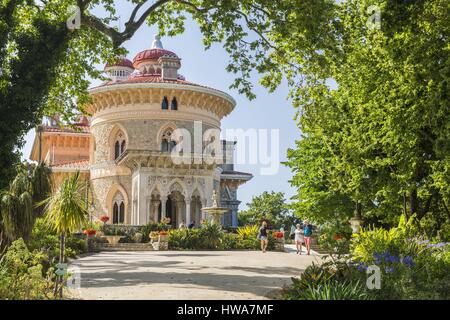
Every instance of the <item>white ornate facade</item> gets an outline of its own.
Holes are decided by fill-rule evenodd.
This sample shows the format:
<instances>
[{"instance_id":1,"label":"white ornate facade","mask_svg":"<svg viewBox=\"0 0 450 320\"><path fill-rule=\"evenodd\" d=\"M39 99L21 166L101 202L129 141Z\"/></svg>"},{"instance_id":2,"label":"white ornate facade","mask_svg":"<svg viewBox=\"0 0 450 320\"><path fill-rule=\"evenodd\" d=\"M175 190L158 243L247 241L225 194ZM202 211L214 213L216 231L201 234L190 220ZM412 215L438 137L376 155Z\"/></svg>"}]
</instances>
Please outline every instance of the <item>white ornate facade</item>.
<instances>
[{"instance_id":1,"label":"white ornate facade","mask_svg":"<svg viewBox=\"0 0 450 320\"><path fill-rule=\"evenodd\" d=\"M94 211L97 216L110 215L110 222L137 225L145 224L151 221L160 221L162 217L170 217L174 227L182 221L188 224L193 220L197 224L204 217L201 211L202 207L211 205L211 197L214 189L220 193L220 205L230 208L230 212L225 214L223 220L224 225L236 226L238 209L237 190L238 186L252 178L251 174L234 171L233 158L234 142L219 140L220 121L235 108L235 100L226 93L186 81L178 72L182 60L173 52L163 49L159 38L155 38L153 48L138 53L132 62L124 58L112 66L106 65L105 69L111 80L90 90L93 103L84 109L91 115L89 120L84 118L75 126L83 130L62 128L55 123L40 126L31 155L32 160L42 160L51 165L55 174L59 178L76 170L83 172L89 180L90 192ZM212 147L213 154L207 149Z\"/></svg>"}]
</instances>

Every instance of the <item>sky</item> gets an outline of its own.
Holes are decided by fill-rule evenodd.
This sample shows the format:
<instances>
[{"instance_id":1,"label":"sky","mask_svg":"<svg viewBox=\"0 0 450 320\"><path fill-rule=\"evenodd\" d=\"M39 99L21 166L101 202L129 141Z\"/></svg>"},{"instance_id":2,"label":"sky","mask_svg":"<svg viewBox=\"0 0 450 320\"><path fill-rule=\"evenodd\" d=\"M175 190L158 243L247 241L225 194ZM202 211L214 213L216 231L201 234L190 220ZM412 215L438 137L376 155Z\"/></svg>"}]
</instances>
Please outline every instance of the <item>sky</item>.
<instances>
[{"instance_id":1,"label":"sky","mask_svg":"<svg viewBox=\"0 0 450 320\"><path fill-rule=\"evenodd\" d=\"M233 129L267 129L271 138L270 130L279 130L279 162L286 161L286 149L295 147L295 140L300 137L300 132L294 121L295 109L287 99L288 89L284 82L275 92L270 94L267 90L258 84L258 76L253 77L252 81L255 85L254 91L258 97L251 101L236 91L229 89L235 75L226 72L225 68L229 59L227 54L220 44L215 44L210 49L205 51L200 30L194 22L188 20L184 34L172 38L163 36L161 40L165 49L175 52L182 59L180 72L188 81L208 86L228 93L238 102L233 112L222 120L222 130ZM255 178L238 188L238 199L242 201L240 209L244 210L253 197L265 191L285 192L287 200L296 193L288 181L292 176L290 169L280 164L277 173L268 175L261 174L261 167L268 167L257 162L256 164L237 164L234 170L252 173ZM144 25L140 28L131 40L124 43L124 47L129 51L127 58L132 60L138 52L150 48L157 28ZM26 135L26 144L22 150L24 160L29 158L34 136L34 129ZM131 11L129 6L119 4L118 12L123 18L122 23L126 21ZM246 142L237 140L238 145ZM93 82L93 86L99 82Z\"/></svg>"}]
</instances>

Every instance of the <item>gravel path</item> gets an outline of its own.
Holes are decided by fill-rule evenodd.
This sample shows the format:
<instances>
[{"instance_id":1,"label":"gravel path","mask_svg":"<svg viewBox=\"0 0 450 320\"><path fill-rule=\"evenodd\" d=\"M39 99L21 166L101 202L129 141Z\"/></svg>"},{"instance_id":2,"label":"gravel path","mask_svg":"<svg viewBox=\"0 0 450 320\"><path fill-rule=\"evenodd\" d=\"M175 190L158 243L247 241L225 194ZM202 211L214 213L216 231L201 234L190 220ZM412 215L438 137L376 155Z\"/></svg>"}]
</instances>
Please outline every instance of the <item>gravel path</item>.
<instances>
[{"instance_id":1,"label":"gravel path","mask_svg":"<svg viewBox=\"0 0 450 320\"><path fill-rule=\"evenodd\" d=\"M79 268L81 279L81 289L68 290L71 297L82 299L236 299L261 299L274 298L283 285L290 283L290 277L299 275L311 262L321 260L316 255L306 256L280 252L236 251L156 251L152 252L103 252L75 260L71 264L71 268Z\"/></svg>"}]
</instances>

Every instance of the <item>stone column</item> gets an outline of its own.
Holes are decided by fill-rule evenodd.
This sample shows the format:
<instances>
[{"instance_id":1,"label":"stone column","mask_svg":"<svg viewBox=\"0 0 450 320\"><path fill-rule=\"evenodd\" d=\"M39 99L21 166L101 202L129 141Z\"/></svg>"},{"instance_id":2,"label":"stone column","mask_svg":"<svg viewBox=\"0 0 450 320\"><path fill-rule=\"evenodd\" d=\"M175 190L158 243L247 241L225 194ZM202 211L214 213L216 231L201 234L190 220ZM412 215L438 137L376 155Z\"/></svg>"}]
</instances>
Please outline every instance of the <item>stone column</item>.
<instances>
[{"instance_id":1,"label":"stone column","mask_svg":"<svg viewBox=\"0 0 450 320\"><path fill-rule=\"evenodd\" d=\"M154 222L158 223L159 222L158 219L158 212L160 201L158 200L152 200L153 206L153 218Z\"/></svg>"},{"instance_id":2,"label":"stone column","mask_svg":"<svg viewBox=\"0 0 450 320\"><path fill-rule=\"evenodd\" d=\"M166 196L161 196L161 219L165 218L166 216L166 203L168 199L168 197Z\"/></svg>"},{"instance_id":3,"label":"stone column","mask_svg":"<svg viewBox=\"0 0 450 320\"><path fill-rule=\"evenodd\" d=\"M186 210L185 218L186 216L185 221L188 227L191 222L191 200L190 198L186 198L185 202L186 204L185 212Z\"/></svg>"},{"instance_id":4,"label":"stone column","mask_svg":"<svg viewBox=\"0 0 450 320\"><path fill-rule=\"evenodd\" d=\"M178 200L176 205L177 209L176 216L177 217L176 226L178 227L182 220L185 220L183 219L184 213L184 207L183 202L185 201L179 200Z\"/></svg>"}]
</instances>

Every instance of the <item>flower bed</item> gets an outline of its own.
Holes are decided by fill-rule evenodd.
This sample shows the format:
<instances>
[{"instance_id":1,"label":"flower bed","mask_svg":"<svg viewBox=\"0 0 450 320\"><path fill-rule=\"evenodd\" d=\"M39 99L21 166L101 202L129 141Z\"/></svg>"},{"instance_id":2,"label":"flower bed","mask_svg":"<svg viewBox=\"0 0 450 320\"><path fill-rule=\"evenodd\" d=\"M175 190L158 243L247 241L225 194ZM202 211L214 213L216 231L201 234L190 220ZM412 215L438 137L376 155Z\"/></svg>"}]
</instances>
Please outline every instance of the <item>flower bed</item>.
<instances>
[{"instance_id":1,"label":"flower bed","mask_svg":"<svg viewBox=\"0 0 450 320\"><path fill-rule=\"evenodd\" d=\"M251 226L242 227L237 229L237 233L224 232L219 225L215 224L205 223L199 229L169 230L169 248L173 250L260 250L260 242L257 238L258 228ZM275 238L269 233L269 244L268 249L273 251L275 244Z\"/></svg>"},{"instance_id":2,"label":"flower bed","mask_svg":"<svg viewBox=\"0 0 450 320\"><path fill-rule=\"evenodd\" d=\"M321 265L315 265L308 267L300 277L294 279L290 287L285 290L284 299L429 299L450 299L450 244L445 242L435 242L418 238L414 235L420 234L413 226L401 221L398 227L387 230L376 228L364 230L352 237L350 245L350 255L335 255L333 259ZM367 288L366 283L368 276L367 271L369 267L373 270L379 270L381 278L380 288Z\"/></svg>"}]
</instances>

